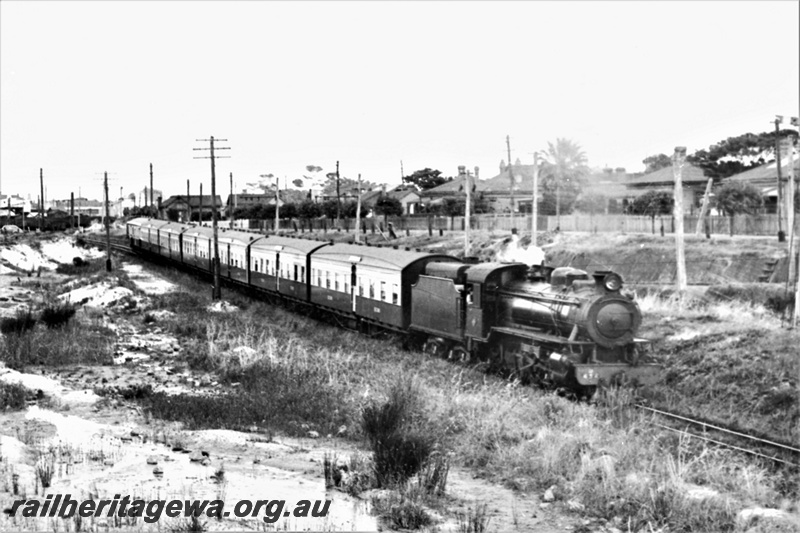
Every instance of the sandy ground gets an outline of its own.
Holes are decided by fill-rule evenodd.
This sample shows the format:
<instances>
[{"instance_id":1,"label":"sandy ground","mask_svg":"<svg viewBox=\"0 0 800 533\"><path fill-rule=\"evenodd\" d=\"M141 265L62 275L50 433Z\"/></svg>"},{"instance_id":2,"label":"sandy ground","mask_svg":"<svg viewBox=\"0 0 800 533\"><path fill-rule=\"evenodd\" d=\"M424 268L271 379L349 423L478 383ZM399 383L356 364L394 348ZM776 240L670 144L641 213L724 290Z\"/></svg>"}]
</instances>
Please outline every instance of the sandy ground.
<instances>
[{"instance_id":1,"label":"sandy ground","mask_svg":"<svg viewBox=\"0 0 800 533\"><path fill-rule=\"evenodd\" d=\"M284 499L288 505L300 500L332 499L328 518L284 518L270 526L279 529L321 531L365 531L390 530L369 513L372 492L355 499L341 491L325 489L322 461L326 453L343 457L360 452L352 442L337 438L277 439L259 430L250 433L220 430L187 432L176 425L148 419L135 404L118 399L99 398L93 391L96 386L123 389L138 385L150 385L156 390L213 394L221 388L212 375L185 370L175 357L184 349L179 341L163 332L156 321L146 325L120 310L119 302L131 291L104 283L64 289L63 298L82 305L82 312L100 316L116 334L115 364L110 366L67 366L19 373L0 365L0 380L21 383L33 391L41 391L39 400L31 400L27 411L0 414L0 450L3 475L0 496L0 508L8 508L14 499L23 497L44 499L47 494L72 494L72 498L112 498L114 493L149 498L192 498L225 499L228 509L239 499ZM452 468L448 483L448 510L439 513L438 531L459 531L456 513L466 513L479 504L486 504L489 531L529 531L535 533L570 531L583 526L585 531L614 531L576 518L553 504L543 503L539 496L526 496L474 477L465 470ZM73 257L90 257L97 253L71 247L70 242L52 242L38 250L21 244L3 249L2 262L9 271L0 274L0 311L6 317L37 298L38 284L68 281L52 271L58 262L71 262ZM4 514L0 521L0 530L74 530L75 524L55 519L11 518ZM121 266L146 296L175 289L171 284L150 274L139 264L127 261ZM208 530L263 530L269 526L258 519L207 519ZM55 452L53 484L47 489L38 488L36 469L43 451ZM162 530L175 520L164 518L156 524L128 524L122 530ZM117 525L99 517L83 525L93 531ZM41 267L43 273L29 277L25 272Z\"/></svg>"}]
</instances>

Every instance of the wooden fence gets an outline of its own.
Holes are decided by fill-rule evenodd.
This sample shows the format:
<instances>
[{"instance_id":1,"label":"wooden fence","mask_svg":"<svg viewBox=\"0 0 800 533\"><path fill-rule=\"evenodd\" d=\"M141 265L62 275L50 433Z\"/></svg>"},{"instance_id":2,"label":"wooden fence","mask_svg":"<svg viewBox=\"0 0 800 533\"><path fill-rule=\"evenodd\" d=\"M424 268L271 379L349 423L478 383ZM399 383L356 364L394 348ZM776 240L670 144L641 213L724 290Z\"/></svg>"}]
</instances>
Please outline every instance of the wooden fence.
<instances>
[{"instance_id":1,"label":"wooden fence","mask_svg":"<svg viewBox=\"0 0 800 533\"><path fill-rule=\"evenodd\" d=\"M538 231L555 231L584 232L666 234L674 234L674 219L670 216L655 217L624 215L595 215L574 214L559 216L539 216L537 222ZM363 232L372 233L388 230L390 225L396 234L415 232L441 233L464 230L464 217L415 215L395 217L376 217L362 219ZM471 228L475 230L498 231L510 231L515 228L521 233L531 233L531 215L485 214L471 217ZM334 219L318 218L314 219L280 219L279 229L301 232L318 231L335 231L354 232L356 219L342 218L338 226ZM777 214L766 215L737 215L733 222L733 235L778 235ZM731 217L714 216L705 218L709 234L726 235L731 233ZM234 220L235 228L266 232L274 229L274 219L266 220ZM688 235L695 232L698 216L684 216L684 230ZM229 221L221 221L221 227L229 227ZM783 232L789 233L784 221Z\"/></svg>"}]
</instances>

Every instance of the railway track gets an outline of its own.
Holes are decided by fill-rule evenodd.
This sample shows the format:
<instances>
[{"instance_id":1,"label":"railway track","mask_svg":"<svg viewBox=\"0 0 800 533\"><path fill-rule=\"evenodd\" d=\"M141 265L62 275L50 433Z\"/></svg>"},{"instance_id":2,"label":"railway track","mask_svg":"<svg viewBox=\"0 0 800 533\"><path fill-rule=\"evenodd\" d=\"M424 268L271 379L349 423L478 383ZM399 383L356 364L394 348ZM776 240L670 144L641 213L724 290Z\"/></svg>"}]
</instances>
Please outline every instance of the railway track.
<instances>
[{"instance_id":1,"label":"railway track","mask_svg":"<svg viewBox=\"0 0 800 533\"><path fill-rule=\"evenodd\" d=\"M97 238L84 236L82 234L81 239L87 244L101 248L106 248L106 240ZM111 241L111 250L117 252L129 254L133 254L132 249L127 244Z\"/></svg>"},{"instance_id":2,"label":"railway track","mask_svg":"<svg viewBox=\"0 0 800 533\"><path fill-rule=\"evenodd\" d=\"M665 408L656 408L637 403L635 408L655 415L666 420L670 424L651 423L657 427L689 436L693 438L755 456L790 467L800 469L800 448L784 442L780 442L759 436L741 432L720 424L692 418Z\"/></svg>"}]
</instances>

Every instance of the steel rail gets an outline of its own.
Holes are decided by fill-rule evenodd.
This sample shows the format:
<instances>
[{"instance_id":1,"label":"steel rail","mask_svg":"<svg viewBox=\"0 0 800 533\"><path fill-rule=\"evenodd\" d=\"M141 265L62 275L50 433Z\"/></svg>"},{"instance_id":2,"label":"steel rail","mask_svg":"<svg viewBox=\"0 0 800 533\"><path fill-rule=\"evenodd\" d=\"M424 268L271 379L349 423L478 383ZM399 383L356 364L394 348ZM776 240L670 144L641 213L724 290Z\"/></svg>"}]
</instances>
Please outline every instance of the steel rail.
<instances>
[{"instance_id":1,"label":"steel rail","mask_svg":"<svg viewBox=\"0 0 800 533\"><path fill-rule=\"evenodd\" d=\"M697 420L675 413L666 410L653 408L640 404L633 404L636 408L653 413L666 418L680 421L697 426L730 435L776 449L800 456L800 449L793 446L744 433L723 427L703 421ZM687 434L697 438L744 452L796 467L800 467L800 463L796 463L730 444L706 437L653 422L656 426Z\"/></svg>"},{"instance_id":2,"label":"steel rail","mask_svg":"<svg viewBox=\"0 0 800 533\"><path fill-rule=\"evenodd\" d=\"M684 435L685 435L712 443L742 452L794 467L800 468L800 463L795 463L773 456L768 455L752 450L738 446L686 431L661 424L653 423L654 426Z\"/></svg>"}]
</instances>

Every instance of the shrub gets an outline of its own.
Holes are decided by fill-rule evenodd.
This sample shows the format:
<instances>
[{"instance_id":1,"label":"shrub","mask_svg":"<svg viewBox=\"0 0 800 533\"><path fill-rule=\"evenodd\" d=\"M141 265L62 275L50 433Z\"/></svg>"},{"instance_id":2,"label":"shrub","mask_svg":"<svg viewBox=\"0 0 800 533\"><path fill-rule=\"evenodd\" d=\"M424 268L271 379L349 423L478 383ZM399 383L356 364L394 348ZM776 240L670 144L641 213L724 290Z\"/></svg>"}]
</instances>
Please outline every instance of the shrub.
<instances>
[{"instance_id":1,"label":"shrub","mask_svg":"<svg viewBox=\"0 0 800 533\"><path fill-rule=\"evenodd\" d=\"M36 319L33 315L30 309L19 309L14 317L3 318L0 322L0 331L5 335L15 334L20 335L28 331L34 327L36 323Z\"/></svg>"},{"instance_id":2,"label":"shrub","mask_svg":"<svg viewBox=\"0 0 800 533\"><path fill-rule=\"evenodd\" d=\"M5 410L7 409L18 410L26 408L26 400L29 391L23 386L17 383L12 383L0 382L0 409Z\"/></svg>"},{"instance_id":3,"label":"shrub","mask_svg":"<svg viewBox=\"0 0 800 533\"><path fill-rule=\"evenodd\" d=\"M44 308L41 313L41 320L47 327L51 329L64 327L75 314L77 309L69 303L63 302L57 302L49 305Z\"/></svg>"},{"instance_id":4,"label":"shrub","mask_svg":"<svg viewBox=\"0 0 800 533\"><path fill-rule=\"evenodd\" d=\"M362 427L374 454L374 467L378 486L383 487L401 484L420 471L434 450L435 439L424 430L417 398L418 390L409 382L400 382L393 387L386 402L381 405L370 405L364 409L362 417Z\"/></svg>"}]
</instances>

